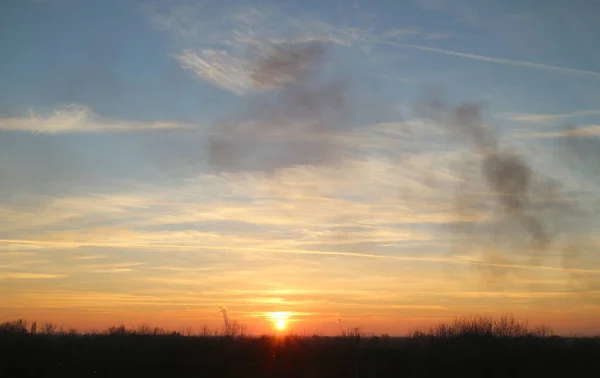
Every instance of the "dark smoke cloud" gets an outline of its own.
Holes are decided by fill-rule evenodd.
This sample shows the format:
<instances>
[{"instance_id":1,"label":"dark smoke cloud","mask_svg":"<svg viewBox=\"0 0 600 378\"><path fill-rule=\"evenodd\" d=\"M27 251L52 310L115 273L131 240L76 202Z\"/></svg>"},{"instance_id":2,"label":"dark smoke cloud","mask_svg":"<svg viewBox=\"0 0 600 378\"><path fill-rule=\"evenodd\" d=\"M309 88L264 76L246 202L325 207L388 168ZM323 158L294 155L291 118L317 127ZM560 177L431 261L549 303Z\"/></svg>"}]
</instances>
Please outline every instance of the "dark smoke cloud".
<instances>
[{"instance_id":1,"label":"dark smoke cloud","mask_svg":"<svg viewBox=\"0 0 600 378\"><path fill-rule=\"evenodd\" d=\"M275 88L285 84L296 84L301 77L310 75L311 68L323 63L327 51L325 44L318 42L313 42L306 44L283 43L272 47L272 51L268 52L268 55L264 57L259 56L252 70L251 78L255 87Z\"/></svg>"},{"instance_id":2,"label":"dark smoke cloud","mask_svg":"<svg viewBox=\"0 0 600 378\"><path fill-rule=\"evenodd\" d=\"M549 236L541 220L530 205L529 196L541 196L541 193L535 192L533 184L534 173L524 157L503 149L499 146L497 136L485 125L483 117L483 104L477 103L466 103L453 107L448 108L439 91L430 91L415 103L414 109L416 114L432 121L459 139L466 139L478 156L480 161L480 176L491 190L504 213L495 215L512 217L517 220L522 228L530 235L540 248L545 248L549 242Z\"/></svg>"},{"instance_id":3,"label":"dark smoke cloud","mask_svg":"<svg viewBox=\"0 0 600 378\"><path fill-rule=\"evenodd\" d=\"M254 58L250 72L254 87L274 89L274 93L260 94L258 99L248 99L247 109L241 114L219 122L212 127L212 134L208 139L208 163L220 171L237 170L248 170L271 171L295 165L328 163L341 157L345 149L340 133L352 118L353 111L349 106L347 82L338 78L329 78L323 72L328 60L328 45L320 42L304 43L283 43L270 46L266 52L262 51Z\"/></svg>"},{"instance_id":4,"label":"dark smoke cloud","mask_svg":"<svg viewBox=\"0 0 600 378\"><path fill-rule=\"evenodd\" d=\"M499 289L521 278L526 279L536 272L522 270L515 266L523 263L533 266L543 265L543 258L560 258L567 278L565 290L578 295L583 302L599 302L597 291L600 286L600 278L596 272L584 269L592 262L589 258L597 249L597 241L590 240L589 234L594 231L595 205L585 191L566 191L564 183L549 177L529 163L527 158L501 147L499 136L486 126L484 119L484 103L464 103L453 107L446 104L439 90L434 89L429 91L414 103L414 113L431 121L459 141L466 141L477 158L479 167L475 169L467 166L462 167L466 173L457 170L456 175L459 182L455 206L457 212L465 213L474 209L486 211L491 215L491 222L480 224L468 223L459 228L465 238L456 245L454 251L479 250L483 264L475 264L474 268L480 273L483 284ZM595 173L600 172L600 139L589 135L588 128L567 128L558 140L562 153L555 154L557 164L566 164L575 175L589 176L592 181L597 180ZM479 200L472 178L478 176L493 193L495 205ZM519 237L516 227L525 231L526 239ZM478 245L480 241L484 241L485 246Z\"/></svg>"},{"instance_id":5,"label":"dark smoke cloud","mask_svg":"<svg viewBox=\"0 0 600 378\"><path fill-rule=\"evenodd\" d=\"M564 183L548 176L530 163L531 159L502 147L499 135L486 126L484 119L485 106L481 103L465 103L455 106L447 106L439 90L431 90L415 102L413 109L416 115L426 118L459 141L466 142L474 153L478 167L464 166L455 172L459 183L455 198L455 210L462 214L475 210L487 212L491 218L490 222L464 224L459 226L453 225L453 232L459 231L463 237L452 248L451 253L464 253L468 251L479 251L482 264L475 264L474 268L480 273L483 285L499 288L534 275L535 271L521 270L516 265L538 266L550 260L560 259L567 277L566 291L578 294L584 302L597 302L600 279L597 273L583 269L593 261L588 259L597 249L597 242L589 241L589 234L594 231L596 210L585 191L568 191ZM600 139L582 136L580 130L567 129L559 142L566 154L555 153L557 164L567 164L576 175L589 175L593 172L600 172ZM477 192L477 185L473 182L477 175L493 194L493 201L486 201Z\"/></svg>"}]
</instances>

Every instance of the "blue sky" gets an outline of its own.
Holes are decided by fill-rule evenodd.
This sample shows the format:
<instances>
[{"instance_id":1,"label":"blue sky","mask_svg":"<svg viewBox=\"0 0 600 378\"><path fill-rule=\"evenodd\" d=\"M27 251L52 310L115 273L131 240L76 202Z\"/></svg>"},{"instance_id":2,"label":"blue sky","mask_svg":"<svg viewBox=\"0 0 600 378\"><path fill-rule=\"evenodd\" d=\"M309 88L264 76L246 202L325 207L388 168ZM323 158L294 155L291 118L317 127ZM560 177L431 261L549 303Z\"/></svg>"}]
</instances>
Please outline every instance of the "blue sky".
<instances>
[{"instance_id":1,"label":"blue sky","mask_svg":"<svg viewBox=\"0 0 600 378\"><path fill-rule=\"evenodd\" d=\"M509 311L568 330L588 331L598 326L600 262L594 252L598 247L597 225L600 118L600 49L596 45L598 0L557 1L425 0L389 1L101 1L5 1L0 7L0 172L0 279L3 283L0 317L43 317L83 327L104 322L154 322L170 326L219 322L218 305L258 330L269 329L269 312L291 311L290 323L300 329L335 332L338 318L374 331L402 332L422 322L469 313ZM480 169L487 156L471 138L478 131L498 140L492 150L500 156L517 156L531 172L527 206L511 215ZM461 104L473 102L484 118L463 135L458 116ZM530 221L539 223L551 242L541 253L532 246ZM442 92L446 107L415 111L432 90ZM280 60L290 51L302 52L294 62ZM88 324L79 320L81 313L90 316Z\"/></svg>"}]
</instances>

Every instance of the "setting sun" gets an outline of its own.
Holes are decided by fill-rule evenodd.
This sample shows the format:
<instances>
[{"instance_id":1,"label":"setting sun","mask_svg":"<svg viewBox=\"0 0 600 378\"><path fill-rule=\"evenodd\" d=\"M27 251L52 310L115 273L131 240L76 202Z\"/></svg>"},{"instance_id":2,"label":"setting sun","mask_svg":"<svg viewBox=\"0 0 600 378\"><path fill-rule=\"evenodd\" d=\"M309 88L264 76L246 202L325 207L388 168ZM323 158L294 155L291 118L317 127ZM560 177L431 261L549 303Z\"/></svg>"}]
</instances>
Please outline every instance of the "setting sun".
<instances>
[{"instance_id":1,"label":"setting sun","mask_svg":"<svg viewBox=\"0 0 600 378\"><path fill-rule=\"evenodd\" d=\"M275 328L280 331L284 330L286 328L288 319L291 317L292 313L290 312L282 311L278 311L280 312L270 312L266 314L269 319L274 322L273 323Z\"/></svg>"},{"instance_id":2,"label":"setting sun","mask_svg":"<svg viewBox=\"0 0 600 378\"><path fill-rule=\"evenodd\" d=\"M281 319L276 321L276 328L279 330L284 330L286 325L286 323L284 319Z\"/></svg>"}]
</instances>

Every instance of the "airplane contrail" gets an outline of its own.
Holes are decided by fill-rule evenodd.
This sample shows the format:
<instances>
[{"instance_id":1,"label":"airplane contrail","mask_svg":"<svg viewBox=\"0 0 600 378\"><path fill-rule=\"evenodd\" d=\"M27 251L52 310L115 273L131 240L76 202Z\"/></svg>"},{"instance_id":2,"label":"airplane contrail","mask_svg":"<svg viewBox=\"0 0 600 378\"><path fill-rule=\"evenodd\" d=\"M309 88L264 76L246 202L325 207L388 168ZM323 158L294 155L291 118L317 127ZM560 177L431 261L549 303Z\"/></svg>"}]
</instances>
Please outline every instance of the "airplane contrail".
<instances>
[{"instance_id":1,"label":"airplane contrail","mask_svg":"<svg viewBox=\"0 0 600 378\"><path fill-rule=\"evenodd\" d=\"M566 67L526 61L494 57L470 53L466 53L457 51L414 44L410 44L392 41L376 40L365 40L363 41L413 49L429 52L455 56L474 60L483 61L513 66L531 68L540 70L560 72L562 73L584 75L600 78L600 72Z\"/></svg>"}]
</instances>

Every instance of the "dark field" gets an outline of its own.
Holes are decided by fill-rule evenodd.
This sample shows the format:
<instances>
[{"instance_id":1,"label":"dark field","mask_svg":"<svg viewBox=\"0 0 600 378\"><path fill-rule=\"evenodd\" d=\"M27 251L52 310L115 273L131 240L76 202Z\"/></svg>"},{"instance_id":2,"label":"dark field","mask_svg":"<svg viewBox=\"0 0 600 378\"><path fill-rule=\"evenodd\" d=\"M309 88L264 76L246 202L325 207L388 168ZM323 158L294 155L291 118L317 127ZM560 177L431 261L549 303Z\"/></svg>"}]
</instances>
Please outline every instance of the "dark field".
<instances>
[{"instance_id":1,"label":"dark field","mask_svg":"<svg viewBox=\"0 0 600 378\"><path fill-rule=\"evenodd\" d=\"M347 336L343 337L293 336L272 337L220 336L182 336L175 333L154 335L114 328L109 332L94 335L33 333L12 329L0 335L0 377L341 377L596 377L600 368L600 338L566 338L544 335L539 332L520 332L516 335L503 336L496 330L454 330L442 325L429 331L404 338Z\"/></svg>"}]
</instances>

